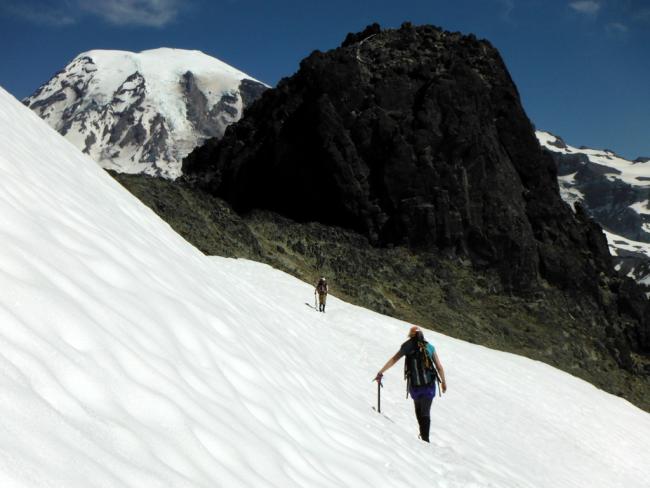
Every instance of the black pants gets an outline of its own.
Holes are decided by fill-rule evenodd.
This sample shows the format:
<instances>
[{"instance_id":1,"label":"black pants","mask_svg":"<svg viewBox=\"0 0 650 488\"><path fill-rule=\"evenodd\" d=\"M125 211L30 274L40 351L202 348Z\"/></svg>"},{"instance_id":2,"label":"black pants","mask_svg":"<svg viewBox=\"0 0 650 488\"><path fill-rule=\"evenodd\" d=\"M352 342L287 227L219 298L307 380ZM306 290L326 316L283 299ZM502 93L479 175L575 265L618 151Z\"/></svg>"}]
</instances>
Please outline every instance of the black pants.
<instances>
[{"instance_id":1,"label":"black pants","mask_svg":"<svg viewBox=\"0 0 650 488\"><path fill-rule=\"evenodd\" d=\"M415 413L418 421L420 432L420 436L423 441L429 442L430 420L430 411L433 399L433 397L421 397L423 398L414 399Z\"/></svg>"}]
</instances>

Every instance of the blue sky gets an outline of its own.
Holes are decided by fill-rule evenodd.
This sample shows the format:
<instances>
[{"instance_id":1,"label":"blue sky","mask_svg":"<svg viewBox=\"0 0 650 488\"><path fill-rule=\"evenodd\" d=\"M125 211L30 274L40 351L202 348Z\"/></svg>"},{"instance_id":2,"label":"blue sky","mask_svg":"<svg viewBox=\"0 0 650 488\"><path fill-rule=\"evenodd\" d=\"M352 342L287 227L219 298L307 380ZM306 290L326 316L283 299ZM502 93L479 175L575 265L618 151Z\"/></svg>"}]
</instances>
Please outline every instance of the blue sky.
<instances>
[{"instance_id":1,"label":"blue sky","mask_svg":"<svg viewBox=\"0 0 650 488\"><path fill-rule=\"evenodd\" d=\"M135 51L163 46L199 50L216 57L269 84L295 72L301 59L315 49L325 50L339 45L348 32L357 32L374 21L385 27L396 27L407 20L417 24L426 23L488 39L500 50L521 94L526 111L536 127L561 135L569 144L611 149L626 157L650 156L650 0L318 0L247 1L233 0L0 0L0 85L19 98L28 95L81 52L93 49L121 49Z\"/></svg>"}]
</instances>

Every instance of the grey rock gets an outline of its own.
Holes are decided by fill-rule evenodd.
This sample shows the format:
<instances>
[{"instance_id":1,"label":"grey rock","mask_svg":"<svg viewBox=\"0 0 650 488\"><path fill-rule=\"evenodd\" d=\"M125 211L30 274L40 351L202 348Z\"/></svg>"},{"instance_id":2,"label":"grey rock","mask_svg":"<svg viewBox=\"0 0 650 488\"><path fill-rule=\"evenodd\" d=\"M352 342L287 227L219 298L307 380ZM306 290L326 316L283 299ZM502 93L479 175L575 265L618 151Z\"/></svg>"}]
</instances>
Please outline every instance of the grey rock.
<instances>
[{"instance_id":1,"label":"grey rock","mask_svg":"<svg viewBox=\"0 0 650 488\"><path fill-rule=\"evenodd\" d=\"M254 80L248 79L243 79L239 86L239 90L243 105L245 110L248 107L262 95L268 88L267 86L261 83Z\"/></svg>"}]
</instances>

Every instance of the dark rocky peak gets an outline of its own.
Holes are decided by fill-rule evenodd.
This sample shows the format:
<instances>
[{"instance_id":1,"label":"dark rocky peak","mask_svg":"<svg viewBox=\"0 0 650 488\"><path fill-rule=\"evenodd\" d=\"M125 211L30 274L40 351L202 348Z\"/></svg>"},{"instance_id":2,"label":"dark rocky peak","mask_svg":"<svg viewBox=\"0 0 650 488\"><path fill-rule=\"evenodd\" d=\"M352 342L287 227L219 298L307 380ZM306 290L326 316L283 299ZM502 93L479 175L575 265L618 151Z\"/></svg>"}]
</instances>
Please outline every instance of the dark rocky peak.
<instances>
[{"instance_id":1,"label":"dark rocky peak","mask_svg":"<svg viewBox=\"0 0 650 488\"><path fill-rule=\"evenodd\" d=\"M638 157L632 162L637 163L645 163L650 162L650 157Z\"/></svg>"},{"instance_id":2,"label":"dark rocky peak","mask_svg":"<svg viewBox=\"0 0 650 488\"><path fill-rule=\"evenodd\" d=\"M258 207L275 211L298 221L316 221L355 230L378 246L402 245L470 258L476 267L496 269L505 288L522 293L536 289L543 279L557 287L586 293L598 301L600 282L613 273L605 238L597 225L590 222L583 211L574 215L559 197L556 168L550 156L542 151L520 102L519 94L497 50L489 42L432 27L404 24L400 29L382 30L375 24L358 34L350 34L339 48L326 52L315 51L301 63L299 71L266 92L250 107L241 121L229 127L221 141L212 140L186 157L182 168L187 181L229 201L241 213Z\"/></svg>"},{"instance_id":3,"label":"dark rocky peak","mask_svg":"<svg viewBox=\"0 0 650 488\"><path fill-rule=\"evenodd\" d=\"M354 44L359 43L366 39L370 37L381 33L381 26L377 23L373 23L365 28L364 30L358 33L348 33L346 37L341 46L342 47L347 47Z\"/></svg>"}]
</instances>

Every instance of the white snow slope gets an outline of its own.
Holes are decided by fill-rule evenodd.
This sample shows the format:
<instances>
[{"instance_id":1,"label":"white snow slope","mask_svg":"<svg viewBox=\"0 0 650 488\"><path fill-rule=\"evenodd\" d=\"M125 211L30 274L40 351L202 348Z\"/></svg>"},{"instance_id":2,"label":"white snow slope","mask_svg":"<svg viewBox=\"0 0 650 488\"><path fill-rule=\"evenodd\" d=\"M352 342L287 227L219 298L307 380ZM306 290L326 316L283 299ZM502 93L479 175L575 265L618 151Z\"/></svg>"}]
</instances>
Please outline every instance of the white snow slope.
<instances>
[{"instance_id":1,"label":"white snow slope","mask_svg":"<svg viewBox=\"0 0 650 488\"><path fill-rule=\"evenodd\" d=\"M428 332L448 373L449 393L434 401L432 444L417 440L411 401L405 399L400 363L386 375L381 405L392 421L372 411L377 392L371 378L403 341L409 325L331 298L327 314L320 314L304 304L313 300L312 287L265 265L244 261L205 257L108 176L96 164L0 88L0 427L0 487L19 487L369 487L566 487L647 488L650 453L650 416L629 403L544 364Z\"/></svg>"}]
</instances>

